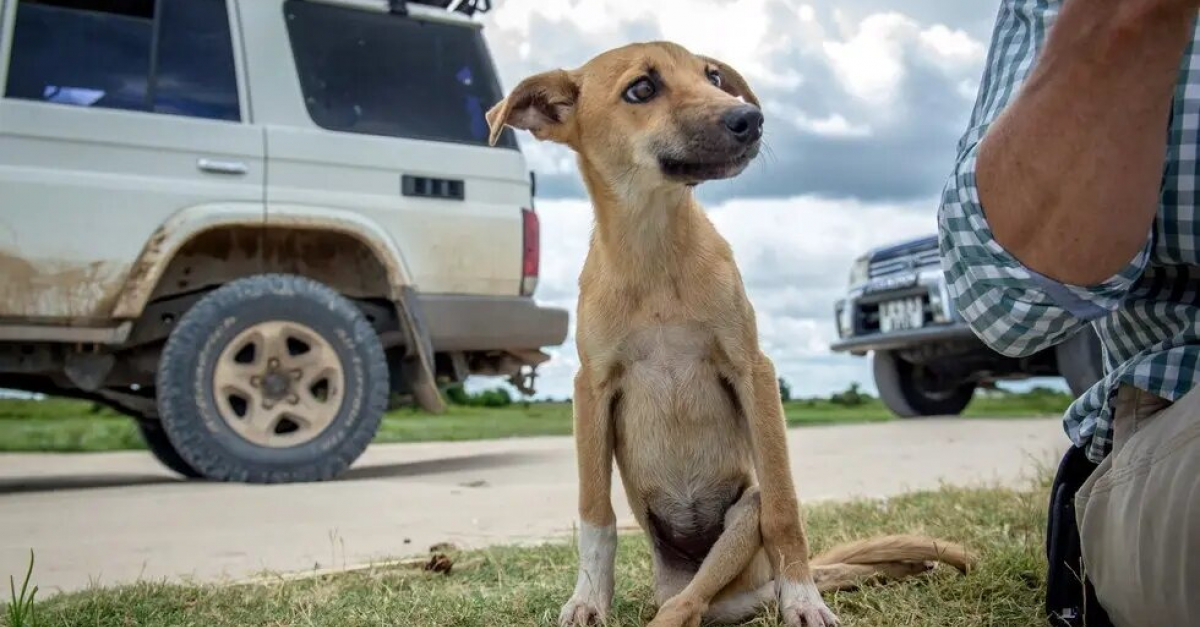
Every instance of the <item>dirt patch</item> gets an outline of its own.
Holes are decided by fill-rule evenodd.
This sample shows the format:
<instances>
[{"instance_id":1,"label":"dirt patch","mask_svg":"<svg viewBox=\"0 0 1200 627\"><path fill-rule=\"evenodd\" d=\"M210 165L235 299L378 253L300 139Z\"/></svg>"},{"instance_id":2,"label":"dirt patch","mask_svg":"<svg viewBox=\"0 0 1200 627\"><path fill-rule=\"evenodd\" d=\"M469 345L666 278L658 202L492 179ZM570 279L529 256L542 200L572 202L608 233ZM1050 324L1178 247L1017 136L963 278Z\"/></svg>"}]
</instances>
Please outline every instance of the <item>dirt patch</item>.
<instances>
[{"instance_id":1,"label":"dirt patch","mask_svg":"<svg viewBox=\"0 0 1200 627\"><path fill-rule=\"evenodd\" d=\"M73 263L65 260L43 259L20 255L11 250L0 250L0 275L5 279L0 285L0 317L52 319L69 323L84 323L109 317L129 269L128 264L104 261L87 263Z\"/></svg>"}]
</instances>

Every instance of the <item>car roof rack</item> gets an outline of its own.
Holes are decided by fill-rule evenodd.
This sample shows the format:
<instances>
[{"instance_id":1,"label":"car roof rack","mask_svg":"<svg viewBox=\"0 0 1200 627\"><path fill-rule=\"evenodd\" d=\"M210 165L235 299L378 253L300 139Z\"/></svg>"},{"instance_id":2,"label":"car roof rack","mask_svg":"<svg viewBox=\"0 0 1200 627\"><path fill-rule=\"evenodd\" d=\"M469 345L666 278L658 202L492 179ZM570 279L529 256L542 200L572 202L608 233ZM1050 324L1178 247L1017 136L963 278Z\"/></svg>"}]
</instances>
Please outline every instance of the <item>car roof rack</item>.
<instances>
[{"instance_id":1,"label":"car roof rack","mask_svg":"<svg viewBox=\"0 0 1200 627\"><path fill-rule=\"evenodd\" d=\"M408 15L407 5L411 4L441 8L451 12L456 12L464 14L469 17L477 13L482 14L490 11L492 7L491 0L387 0L390 12L402 15Z\"/></svg>"}]
</instances>

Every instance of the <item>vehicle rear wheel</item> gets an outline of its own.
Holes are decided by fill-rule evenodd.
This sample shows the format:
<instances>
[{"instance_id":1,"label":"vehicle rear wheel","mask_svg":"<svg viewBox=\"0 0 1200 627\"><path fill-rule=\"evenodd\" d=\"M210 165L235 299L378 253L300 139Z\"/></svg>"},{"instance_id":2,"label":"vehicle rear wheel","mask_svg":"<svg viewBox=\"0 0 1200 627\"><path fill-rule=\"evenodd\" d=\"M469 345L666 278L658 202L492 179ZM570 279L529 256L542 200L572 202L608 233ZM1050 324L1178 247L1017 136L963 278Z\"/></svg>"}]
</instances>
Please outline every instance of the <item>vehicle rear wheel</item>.
<instances>
[{"instance_id":1,"label":"vehicle rear wheel","mask_svg":"<svg viewBox=\"0 0 1200 627\"><path fill-rule=\"evenodd\" d=\"M149 450L155 458L167 468L184 477L191 479L200 478L202 475L183 459L170 441L159 420L137 419L136 421L141 435Z\"/></svg>"},{"instance_id":2,"label":"vehicle rear wheel","mask_svg":"<svg viewBox=\"0 0 1200 627\"><path fill-rule=\"evenodd\" d=\"M159 411L164 429L184 461L206 478L253 483L282 483L327 480L337 476L359 457L375 435L387 404L389 381L387 365L379 337L359 309L335 291L309 279L288 275L260 275L234 281L208 294L180 318L160 358L157 387Z\"/></svg>"},{"instance_id":3,"label":"vehicle rear wheel","mask_svg":"<svg viewBox=\"0 0 1200 627\"><path fill-rule=\"evenodd\" d=\"M1103 349L1099 336L1090 326L1054 348L1059 371L1064 378L1071 392L1076 398L1080 397L1104 377Z\"/></svg>"},{"instance_id":4,"label":"vehicle rear wheel","mask_svg":"<svg viewBox=\"0 0 1200 627\"><path fill-rule=\"evenodd\" d=\"M928 368L905 360L890 351L875 351L872 358L875 383L884 404L898 417L905 418L932 416L957 416L967 407L973 396L977 384L971 382L951 384L938 380Z\"/></svg>"}]
</instances>

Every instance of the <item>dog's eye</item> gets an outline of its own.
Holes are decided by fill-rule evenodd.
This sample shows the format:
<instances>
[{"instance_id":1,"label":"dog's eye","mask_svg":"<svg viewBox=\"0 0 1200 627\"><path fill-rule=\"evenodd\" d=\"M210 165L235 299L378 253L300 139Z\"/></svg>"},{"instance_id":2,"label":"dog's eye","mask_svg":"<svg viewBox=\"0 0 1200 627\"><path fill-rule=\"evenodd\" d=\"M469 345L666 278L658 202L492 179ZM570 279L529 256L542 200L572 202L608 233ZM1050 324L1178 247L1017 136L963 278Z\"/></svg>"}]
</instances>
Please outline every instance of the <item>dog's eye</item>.
<instances>
[{"instance_id":1,"label":"dog's eye","mask_svg":"<svg viewBox=\"0 0 1200 627\"><path fill-rule=\"evenodd\" d=\"M718 70L714 69L707 69L706 73L708 80L715 86L719 88L722 86L722 78Z\"/></svg>"},{"instance_id":2,"label":"dog's eye","mask_svg":"<svg viewBox=\"0 0 1200 627\"><path fill-rule=\"evenodd\" d=\"M656 95L657 89L653 82L646 78L642 78L631 84L625 91L623 97L625 101L636 104L643 103L648 101Z\"/></svg>"}]
</instances>

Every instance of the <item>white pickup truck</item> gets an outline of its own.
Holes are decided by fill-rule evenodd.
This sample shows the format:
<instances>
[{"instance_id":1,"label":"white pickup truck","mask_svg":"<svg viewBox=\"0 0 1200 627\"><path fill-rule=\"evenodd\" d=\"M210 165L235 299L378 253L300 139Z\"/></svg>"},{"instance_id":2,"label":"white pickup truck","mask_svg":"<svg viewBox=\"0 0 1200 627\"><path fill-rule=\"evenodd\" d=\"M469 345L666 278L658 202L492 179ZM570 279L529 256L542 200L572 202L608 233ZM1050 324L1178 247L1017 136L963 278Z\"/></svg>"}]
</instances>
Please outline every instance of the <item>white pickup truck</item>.
<instances>
[{"instance_id":1,"label":"white pickup truck","mask_svg":"<svg viewBox=\"0 0 1200 627\"><path fill-rule=\"evenodd\" d=\"M484 112L503 95L475 11L487 1L313 0L0 0L0 387L103 401L135 417L153 454L184 476L261 483L330 479L348 467L369 443L391 398L408 398L432 412L443 408L438 386L476 374L508 377L519 389L530 390L535 369L567 334L567 312L539 307L532 298L539 269L539 236L532 178L511 132L489 148Z\"/></svg>"},{"instance_id":2,"label":"white pickup truck","mask_svg":"<svg viewBox=\"0 0 1200 627\"><path fill-rule=\"evenodd\" d=\"M852 266L846 295L835 304L835 317L839 338L831 350L860 356L872 353L874 381L884 404L900 418L959 414L970 403L977 387L991 385L998 381L1040 377L1063 377L1072 393L1078 397L1103 377L1103 357L1100 339L1090 327L1057 346L1024 358L1009 358L987 347L970 329L949 298L936 236L928 236L876 248L859 257Z\"/></svg>"}]
</instances>

